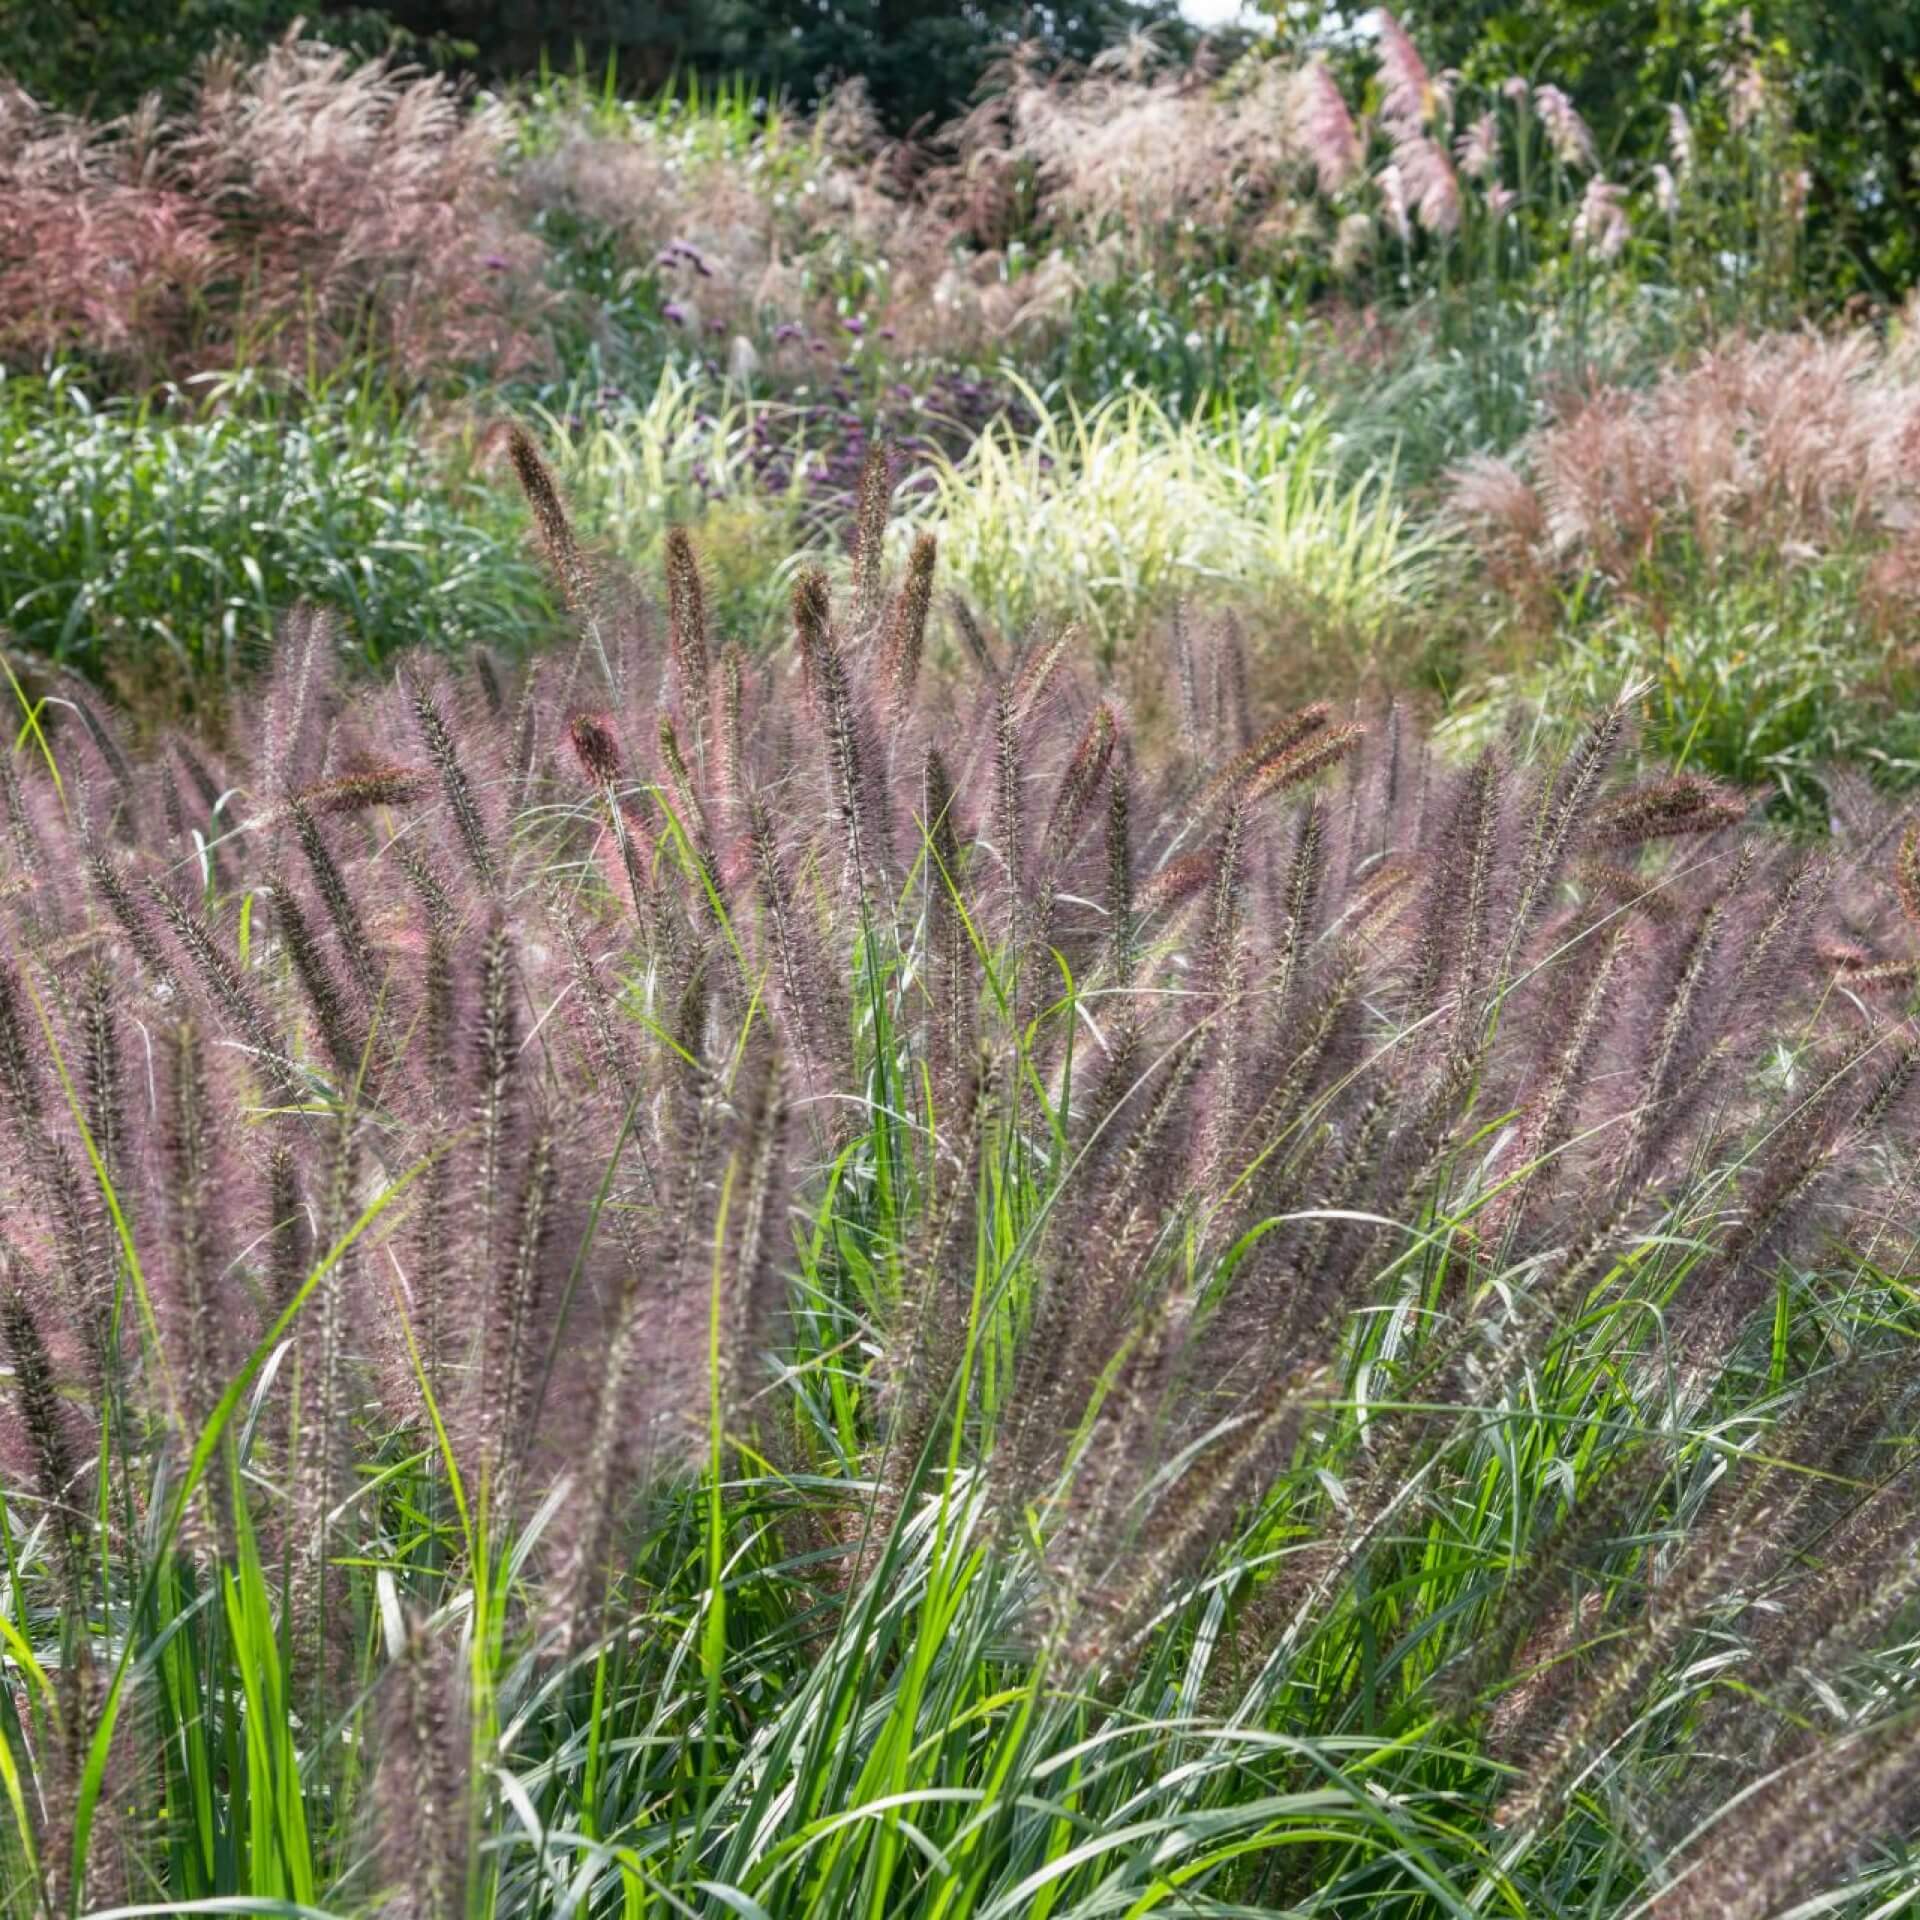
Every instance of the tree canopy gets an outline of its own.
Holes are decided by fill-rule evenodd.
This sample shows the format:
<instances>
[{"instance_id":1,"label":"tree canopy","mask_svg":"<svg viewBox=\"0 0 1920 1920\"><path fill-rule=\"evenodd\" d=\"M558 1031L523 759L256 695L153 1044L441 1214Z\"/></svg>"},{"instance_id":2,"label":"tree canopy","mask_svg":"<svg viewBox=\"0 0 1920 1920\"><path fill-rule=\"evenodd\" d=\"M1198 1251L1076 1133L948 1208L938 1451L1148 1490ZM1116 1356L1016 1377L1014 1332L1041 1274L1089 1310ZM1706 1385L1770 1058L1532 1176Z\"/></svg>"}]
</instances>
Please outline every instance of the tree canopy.
<instances>
[{"instance_id":1,"label":"tree canopy","mask_svg":"<svg viewBox=\"0 0 1920 1920\"><path fill-rule=\"evenodd\" d=\"M742 74L805 106L840 79L863 76L882 119L896 131L964 109L991 60L1024 39L1060 58L1083 60L1135 30L1150 28L1175 48L1195 38L1174 0L779 0L386 0L380 7L294 0L44 0L30 8L0 6L0 65L45 101L68 108L123 109L148 88L166 85L225 34L257 41L305 17L310 31L374 47L397 35L402 44L493 78L530 72L544 59L566 66L577 57L612 68L629 91L656 88L678 73Z\"/></svg>"}]
</instances>

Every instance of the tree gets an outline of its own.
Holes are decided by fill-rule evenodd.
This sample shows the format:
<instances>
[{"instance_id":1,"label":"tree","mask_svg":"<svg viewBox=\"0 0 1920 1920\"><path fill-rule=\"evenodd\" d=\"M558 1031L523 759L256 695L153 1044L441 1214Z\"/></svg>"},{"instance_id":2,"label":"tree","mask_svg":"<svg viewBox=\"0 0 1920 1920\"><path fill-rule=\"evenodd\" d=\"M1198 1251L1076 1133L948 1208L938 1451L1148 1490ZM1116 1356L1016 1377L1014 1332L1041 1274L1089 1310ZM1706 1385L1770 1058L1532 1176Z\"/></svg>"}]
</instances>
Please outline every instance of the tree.
<instances>
[{"instance_id":1,"label":"tree","mask_svg":"<svg viewBox=\"0 0 1920 1920\"><path fill-rule=\"evenodd\" d=\"M473 44L480 67L497 75L529 71L544 56L570 65L577 51L595 66L613 60L624 86L639 92L659 87L676 71L745 75L806 107L842 78L862 76L884 121L896 131L964 109L991 59L1026 38L1037 42L1054 58L1084 60L1135 30L1149 28L1179 47L1194 39L1174 0L890 0L390 0L389 12L417 35L445 34Z\"/></svg>"},{"instance_id":2,"label":"tree","mask_svg":"<svg viewBox=\"0 0 1920 1920\"><path fill-rule=\"evenodd\" d=\"M1023 0L774 0L716 0L694 56L702 65L755 72L799 99L813 99L835 79L863 76L884 119L898 130L926 119L942 120L965 108L992 57L1025 39L1037 42L1053 57L1083 61L1136 30L1152 29L1162 38L1185 44L1194 37L1180 18L1177 0L1071 0L1038 7Z\"/></svg>"},{"instance_id":3,"label":"tree","mask_svg":"<svg viewBox=\"0 0 1920 1920\"><path fill-rule=\"evenodd\" d=\"M806 107L840 79L863 76L883 121L896 132L964 110L992 59L1026 39L1055 59L1084 60L1135 30L1150 28L1176 51L1194 41L1175 0L807 0L389 0L377 9L349 0L37 0L25 6L0 0L0 67L48 104L103 113L125 110L147 90L173 85L223 37L259 44L304 17L309 32L372 52L394 43L409 54L501 79L532 72L544 58L569 67L579 55L598 68L611 61L629 91L651 92L677 73L743 74Z\"/></svg>"}]
</instances>

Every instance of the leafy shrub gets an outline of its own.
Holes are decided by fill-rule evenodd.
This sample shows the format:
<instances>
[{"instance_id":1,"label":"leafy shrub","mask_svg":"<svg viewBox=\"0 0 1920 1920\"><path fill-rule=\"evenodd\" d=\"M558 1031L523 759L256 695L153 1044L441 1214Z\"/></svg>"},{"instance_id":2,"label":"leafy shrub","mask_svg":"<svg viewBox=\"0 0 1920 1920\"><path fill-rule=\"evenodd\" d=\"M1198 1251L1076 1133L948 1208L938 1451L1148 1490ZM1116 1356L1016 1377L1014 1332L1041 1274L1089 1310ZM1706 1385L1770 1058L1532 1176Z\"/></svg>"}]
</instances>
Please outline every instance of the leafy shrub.
<instances>
[{"instance_id":1,"label":"leafy shrub","mask_svg":"<svg viewBox=\"0 0 1920 1920\"><path fill-rule=\"evenodd\" d=\"M1861 1855L1914 1788L1910 1348L1920 828L1863 800L1834 858L1752 831L1741 797L1702 779L1622 780L1623 707L1532 764L1442 765L1402 715L1252 714L1231 642L1193 638L1172 662L1183 737L1153 754L1052 638L1010 656L979 637L960 685L928 684L933 545L890 578L876 466L845 597L798 579L792 656L759 668L713 639L691 547L669 541L664 619L602 585L530 443L512 449L580 639L519 675L405 665L396 684L343 695L325 620L301 619L225 753L182 738L133 754L84 699L46 710L47 745L0 761L11 961L0 973L0 1094L15 1155L0 1328L13 1369L11 1778L10 1882L67 1903L241 1897L453 1916L723 1904L734 1912L1094 1915L1185 1896L1230 1910L1705 1914L1759 1920L1806 1893L1862 1913L1915 1894L1911 1861Z\"/></svg>"},{"instance_id":2,"label":"leafy shrub","mask_svg":"<svg viewBox=\"0 0 1920 1920\"><path fill-rule=\"evenodd\" d=\"M459 458L427 453L392 404L350 387L301 399L252 380L193 399L172 390L165 404L91 400L77 378L0 379L0 620L22 644L94 676L119 679L130 692L219 693L260 657L286 604L301 596L336 610L348 621L349 644L367 661L419 644L449 647L483 639L517 645L547 622L549 601L537 569L521 555L514 517Z\"/></svg>"},{"instance_id":3,"label":"leafy shrub","mask_svg":"<svg viewBox=\"0 0 1920 1920\"><path fill-rule=\"evenodd\" d=\"M888 364L930 355L969 361L1042 341L1055 329L1080 282L1063 257L966 246L951 213L917 179L903 149L883 137L857 85L833 94L809 126L734 88L666 92L650 103L619 103L568 82L548 82L523 105L512 175L516 199L532 229L551 244L564 276L593 295L627 351L714 361L780 386L816 379L844 355Z\"/></svg>"}]
</instances>

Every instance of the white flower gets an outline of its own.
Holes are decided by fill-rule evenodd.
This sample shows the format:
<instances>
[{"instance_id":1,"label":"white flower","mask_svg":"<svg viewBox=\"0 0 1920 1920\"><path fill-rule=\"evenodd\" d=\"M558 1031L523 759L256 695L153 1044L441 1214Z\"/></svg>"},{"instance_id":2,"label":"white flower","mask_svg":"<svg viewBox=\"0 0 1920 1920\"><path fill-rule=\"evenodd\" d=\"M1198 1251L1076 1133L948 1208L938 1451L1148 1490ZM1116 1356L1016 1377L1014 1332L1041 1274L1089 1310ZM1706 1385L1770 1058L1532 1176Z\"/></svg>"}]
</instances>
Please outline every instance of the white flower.
<instances>
[{"instance_id":1,"label":"white flower","mask_svg":"<svg viewBox=\"0 0 1920 1920\"><path fill-rule=\"evenodd\" d=\"M1684 109L1677 103L1671 103L1668 109L1669 131L1669 147L1674 169L1682 180L1690 174L1694 163L1694 144L1691 126Z\"/></svg>"},{"instance_id":2,"label":"white flower","mask_svg":"<svg viewBox=\"0 0 1920 1920\"><path fill-rule=\"evenodd\" d=\"M1444 149L1430 137L1420 135L1396 143L1395 151L1399 174L1420 226L1436 236L1450 235L1459 228L1461 213L1458 185Z\"/></svg>"},{"instance_id":3,"label":"white flower","mask_svg":"<svg viewBox=\"0 0 1920 1920\"><path fill-rule=\"evenodd\" d=\"M1398 164L1390 164L1382 169L1378 179L1387 221L1398 239L1405 245L1411 242L1411 228L1406 184Z\"/></svg>"},{"instance_id":4,"label":"white flower","mask_svg":"<svg viewBox=\"0 0 1920 1920\"><path fill-rule=\"evenodd\" d=\"M1324 61L1316 60L1303 69L1296 84L1293 109L1298 135L1313 160L1321 192L1332 198L1358 174L1363 161L1363 143L1339 86Z\"/></svg>"},{"instance_id":5,"label":"white flower","mask_svg":"<svg viewBox=\"0 0 1920 1920\"><path fill-rule=\"evenodd\" d=\"M1375 224L1367 214L1355 212L1346 216L1339 222L1332 254L1332 265L1335 272L1343 276L1351 273L1372 254Z\"/></svg>"}]
</instances>

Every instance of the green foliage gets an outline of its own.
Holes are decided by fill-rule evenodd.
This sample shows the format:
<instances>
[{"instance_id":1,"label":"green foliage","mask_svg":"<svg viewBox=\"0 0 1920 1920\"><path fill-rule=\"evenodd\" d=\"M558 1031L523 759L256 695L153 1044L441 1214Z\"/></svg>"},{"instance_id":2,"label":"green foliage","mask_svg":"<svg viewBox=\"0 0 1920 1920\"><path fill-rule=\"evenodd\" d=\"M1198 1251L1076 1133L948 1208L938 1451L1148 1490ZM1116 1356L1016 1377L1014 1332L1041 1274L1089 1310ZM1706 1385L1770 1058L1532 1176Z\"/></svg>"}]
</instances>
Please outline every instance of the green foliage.
<instances>
[{"instance_id":1,"label":"green foliage","mask_svg":"<svg viewBox=\"0 0 1920 1920\"><path fill-rule=\"evenodd\" d=\"M1759 200L1777 193L1799 164L1812 171L1807 244L1820 291L1833 301L1859 290L1888 299L1912 283L1920 256L1920 14L1900 0L1681 0L1551 0L1523 7L1496 0L1428 6L1415 2L1397 10L1436 68L1456 67L1472 81L1495 86L1509 74L1556 81L1574 95L1594 130L1603 163L1617 178L1670 158L1666 107L1675 102L1696 116L1700 143L1709 149L1727 129L1727 109L1712 98L1718 76L1745 61L1769 74L1784 98L1793 161L1752 182ZM1283 41L1345 43L1368 10L1310 0L1261 0Z\"/></svg>"},{"instance_id":2,"label":"green foliage","mask_svg":"<svg viewBox=\"0 0 1920 1920\"><path fill-rule=\"evenodd\" d=\"M93 401L74 378L0 380L0 623L21 643L93 675L187 692L225 687L256 661L290 599L307 598L338 611L364 660L420 643L449 648L482 641L519 646L550 622L550 600L537 569L522 556L516 518L458 455L430 454L412 435L408 413L376 388L341 384L307 394L244 378L193 396L172 389L147 402Z\"/></svg>"},{"instance_id":3,"label":"green foliage","mask_svg":"<svg viewBox=\"0 0 1920 1920\"><path fill-rule=\"evenodd\" d=\"M585 406L534 409L585 536L650 575L659 571L670 527L687 525L701 532L712 608L722 631L759 644L779 638L787 592L781 570L803 536L803 469L798 463L784 490L757 487L752 462L756 425L777 429L784 409L743 395L716 395L705 382L668 368L637 402L593 413Z\"/></svg>"},{"instance_id":4,"label":"green foliage","mask_svg":"<svg viewBox=\"0 0 1920 1920\"><path fill-rule=\"evenodd\" d=\"M1070 4L1036 9L1017 0L978 0L958 7L945 0L853 0L827 7L816 0L715 0L703 10L703 32L696 56L723 67L760 72L776 87L809 98L823 77L858 75L867 81L876 104L892 126L902 129L965 109L990 58L1029 37L1054 58L1087 59L1132 30L1152 25L1164 35L1178 35L1179 9L1171 0L1070 0Z\"/></svg>"},{"instance_id":5,"label":"green foliage","mask_svg":"<svg viewBox=\"0 0 1920 1920\"><path fill-rule=\"evenodd\" d=\"M1654 621L1645 608L1628 604L1592 622L1569 620L1548 664L1491 685L1475 696L1489 720L1516 698L1562 713L1640 686L1648 749L1676 765L1697 768L1769 795L1776 816L1824 830L1828 816L1827 777L1836 766L1862 766L1891 788L1920 785L1920 668L1863 620L1859 605L1861 563L1849 556L1771 576L1753 573L1678 599Z\"/></svg>"},{"instance_id":6,"label":"green foliage","mask_svg":"<svg viewBox=\"0 0 1920 1920\"><path fill-rule=\"evenodd\" d=\"M1390 467L1348 473L1313 393L1297 385L1241 412L1224 403L1179 418L1146 390L1122 391L1088 408L1026 390L1034 421L1029 433L990 426L959 459L940 460L911 516L939 538L946 568L1007 633L1021 632L1037 621L1074 619L1097 637L1102 659L1116 661L1143 617L1203 588L1226 584L1253 604L1300 605L1370 635L1415 598L1432 565L1436 543L1410 522L1395 494Z\"/></svg>"},{"instance_id":7,"label":"green foliage","mask_svg":"<svg viewBox=\"0 0 1920 1920\"><path fill-rule=\"evenodd\" d=\"M199 60L227 40L255 47L302 22L306 35L373 55L397 43L392 21L378 8L349 3L317 7L294 0L35 0L0 6L0 69L46 106L105 118L129 110L149 91L173 89ZM445 43L420 43L405 34L398 37L411 55L447 58L458 50Z\"/></svg>"},{"instance_id":8,"label":"green foliage","mask_svg":"<svg viewBox=\"0 0 1920 1920\"><path fill-rule=\"evenodd\" d=\"M617 0L610 6L595 0L394 0L392 16L418 35L456 33L473 42L479 63L493 73L526 73L546 59L565 65L579 48L593 65L613 64L630 90L652 92L686 69L712 75L746 73L769 92L809 104L839 79L861 78L887 125L898 132L965 110L988 63L1027 39L1053 59L1087 59L1127 32L1149 26L1175 43L1190 42L1174 0L1073 0L1073 4L1035 9L1016 0L973 0L964 7L940 0L716 0Z\"/></svg>"},{"instance_id":9,"label":"green foliage","mask_svg":"<svg viewBox=\"0 0 1920 1920\"><path fill-rule=\"evenodd\" d=\"M1185 414L1209 399L1254 404L1275 384L1284 384L1292 334L1307 307L1302 292L1253 266L1176 266L1097 281L1072 303L1065 332L1045 362L1052 382L1083 399L1097 400L1127 388L1150 392L1172 411Z\"/></svg>"}]
</instances>

